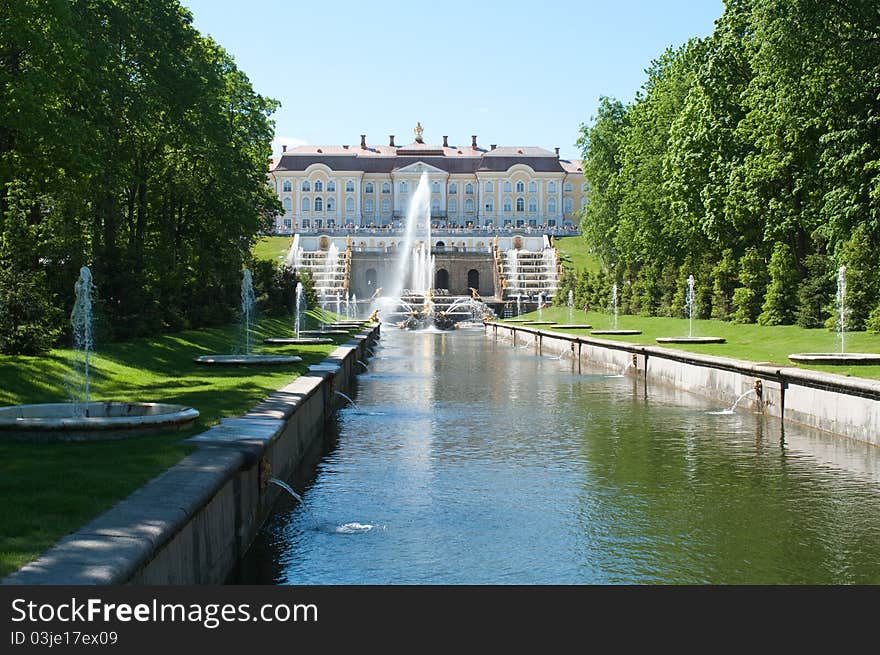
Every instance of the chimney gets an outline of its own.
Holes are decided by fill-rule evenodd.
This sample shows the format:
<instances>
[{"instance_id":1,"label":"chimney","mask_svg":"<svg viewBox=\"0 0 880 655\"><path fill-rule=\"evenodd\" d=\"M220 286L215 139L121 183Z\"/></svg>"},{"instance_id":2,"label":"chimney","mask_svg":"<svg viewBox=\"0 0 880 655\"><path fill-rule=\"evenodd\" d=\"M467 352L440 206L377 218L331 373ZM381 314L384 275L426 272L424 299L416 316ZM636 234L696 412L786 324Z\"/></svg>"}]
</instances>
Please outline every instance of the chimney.
<instances>
[{"instance_id":1,"label":"chimney","mask_svg":"<svg viewBox=\"0 0 880 655\"><path fill-rule=\"evenodd\" d=\"M559 147L555 147L555 151L556 157L558 160L560 156L559 152L560 148Z\"/></svg>"},{"instance_id":2,"label":"chimney","mask_svg":"<svg viewBox=\"0 0 880 655\"><path fill-rule=\"evenodd\" d=\"M441 138L443 138L443 147L449 147L448 144L448 137L449 136L445 135Z\"/></svg>"},{"instance_id":3,"label":"chimney","mask_svg":"<svg viewBox=\"0 0 880 655\"><path fill-rule=\"evenodd\" d=\"M366 135L362 134L361 136L360 134L361 140L361 149L367 149L366 140Z\"/></svg>"},{"instance_id":4,"label":"chimney","mask_svg":"<svg viewBox=\"0 0 880 655\"><path fill-rule=\"evenodd\" d=\"M495 150L497 146L497 144L491 144L490 146L490 150Z\"/></svg>"},{"instance_id":5,"label":"chimney","mask_svg":"<svg viewBox=\"0 0 880 655\"><path fill-rule=\"evenodd\" d=\"M286 152L287 148L287 146L286 144L282 144L282 152Z\"/></svg>"},{"instance_id":6,"label":"chimney","mask_svg":"<svg viewBox=\"0 0 880 655\"><path fill-rule=\"evenodd\" d=\"M473 149L477 149L477 137L476 135L472 135L472 147Z\"/></svg>"},{"instance_id":7,"label":"chimney","mask_svg":"<svg viewBox=\"0 0 880 655\"><path fill-rule=\"evenodd\" d=\"M396 147L394 141L395 136L393 135L389 135L389 146L394 147Z\"/></svg>"}]
</instances>

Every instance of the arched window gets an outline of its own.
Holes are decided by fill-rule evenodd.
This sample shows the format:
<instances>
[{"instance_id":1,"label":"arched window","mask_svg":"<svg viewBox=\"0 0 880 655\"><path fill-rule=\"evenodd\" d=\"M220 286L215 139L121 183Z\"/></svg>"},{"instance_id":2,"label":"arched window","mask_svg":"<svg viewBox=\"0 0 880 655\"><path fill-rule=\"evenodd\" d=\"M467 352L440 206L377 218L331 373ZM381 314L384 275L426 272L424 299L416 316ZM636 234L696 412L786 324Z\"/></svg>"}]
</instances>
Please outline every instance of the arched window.
<instances>
[{"instance_id":1,"label":"arched window","mask_svg":"<svg viewBox=\"0 0 880 655\"><path fill-rule=\"evenodd\" d=\"M529 193L537 193L537 185L535 181L530 181L529 186Z\"/></svg>"},{"instance_id":2,"label":"arched window","mask_svg":"<svg viewBox=\"0 0 880 655\"><path fill-rule=\"evenodd\" d=\"M467 183L464 189L464 193L467 195L471 195L474 193L473 186L471 183Z\"/></svg>"},{"instance_id":3,"label":"arched window","mask_svg":"<svg viewBox=\"0 0 880 655\"><path fill-rule=\"evenodd\" d=\"M530 196L529 201L529 212L533 213L537 212L537 202L535 198Z\"/></svg>"},{"instance_id":4,"label":"arched window","mask_svg":"<svg viewBox=\"0 0 880 655\"><path fill-rule=\"evenodd\" d=\"M586 196L582 196L581 199L580 205L582 210L586 205L587 203L587 198Z\"/></svg>"},{"instance_id":5,"label":"arched window","mask_svg":"<svg viewBox=\"0 0 880 655\"><path fill-rule=\"evenodd\" d=\"M285 213L288 213L292 211L292 202L291 198L287 197L282 202Z\"/></svg>"},{"instance_id":6,"label":"arched window","mask_svg":"<svg viewBox=\"0 0 880 655\"><path fill-rule=\"evenodd\" d=\"M366 199L364 203L364 209L366 213L372 213L374 210L374 203L372 199Z\"/></svg>"},{"instance_id":7,"label":"arched window","mask_svg":"<svg viewBox=\"0 0 880 655\"><path fill-rule=\"evenodd\" d=\"M449 274L447 270L443 268L437 270L435 277L435 288L440 289L449 290Z\"/></svg>"},{"instance_id":8,"label":"arched window","mask_svg":"<svg viewBox=\"0 0 880 655\"><path fill-rule=\"evenodd\" d=\"M436 252L445 252L446 247L445 242L441 240L442 241L437 241L434 248Z\"/></svg>"},{"instance_id":9,"label":"arched window","mask_svg":"<svg viewBox=\"0 0 880 655\"><path fill-rule=\"evenodd\" d=\"M408 185L406 181L401 181L399 184L399 193L403 194L408 192Z\"/></svg>"},{"instance_id":10,"label":"arched window","mask_svg":"<svg viewBox=\"0 0 880 655\"><path fill-rule=\"evenodd\" d=\"M285 192L292 192L292 184L291 180L287 179L285 179L282 184L282 191Z\"/></svg>"},{"instance_id":11,"label":"arched window","mask_svg":"<svg viewBox=\"0 0 880 655\"><path fill-rule=\"evenodd\" d=\"M349 193L354 192L355 186L353 180L347 180L346 183L345 187L345 191Z\"/></svg>"},{"instance_id":12,"label":"arched window","mask_svg":"<svg viewBox=\"0 0 880 655\"><path fill-rule=\"evenodd\" d=\"M387 214L390 210L390 203L388 199L383 199L382 204L382 212Z\"/></svg>"},{"instance_id":13,"label":"arched window","mask_svg":"<svg viewBox=\"0 0 880 655\"><path fill-rule=\"evenodd\" d=\"M451 195L453 195L457 194L457 184L453 183L452 182L449 186L449 192L447 192Z\"/></svg>"},{"instance_id":14,"label":"arched window","mask_svg":"<svg viewBox=\"0 0 880 655\"><path fill-rule=\"evenodd\" d=\"M314 191L317 192L322 192L323 190L323 185L322 181L318 180L316 180L314 184Z\"/></svg>"},{"instance_id":15,"label":"arched window","mask_svg":"<svg viewBox=\"0 0 880 655\"><path fill-rule=\"evenodd\" d=\"M308 197L303 197L301 204L303 213L304 212L309 212L310 210L310 201Z\"/></svg>"},{"instance_id":16,"label":"arched window","mask_svg":"<svg viewBox=\"0 0 880 655\"><path fill-rule=\"evenodd\" d=\"M553 180L548 183L548 193L555 193L556 191L556 184Z\"/></svg>"},{"instance_id":17,"label":"arched window","mask_svg":"<svg viewBox=\"0 0 880 655\"><path fill-rule=\"evenodd\" d=\"M366 270L365 275L366 283L368 287L375 287L377 283L377 272L374 268L370 268Z\"/></svg>"},{"instance_id":18,"label":"arched window","mask_svg":"<svg viewBox=\"0 0 880 655\"><path fill-rule=\"evenodd\" d=\"M572 184L570 183L565 183L563 187L563 191L566 192L571 192L572 190Z\"/></svg>"},{"instance_id":19,"label":"arched window","mask_svg":"<svg viewBox=\"0 0 880 655\"><path fill-rule=\"evenodd\" d=\"M556 202L555 198L550 198L548 201L548 213L553 214L555 214L557 210L556 206Z\"/></svg>"},{"instance_id":20,"label":"arched window","mask_svg":"<svg viewBox=\"0 0 880 655\"><path fill-rule=\"evenodd\" d=\"M484 208L486 212L490 212L488 213L494 212L494 202L493 198L489 197L487 197L485 203Z\"/></svg>"},{"instance_id":21,"label":"arched window","mask_svg":"<svg viewBox=\"0 0 880 655\"><path fill-rule=\"evenodd\" d=\"M565 197L563 201L564 213L569 215L572 211L572 197Z\"/></svg>"},{"instance_id":22,"label":"arched window","mask_svg":"<svg viewBox=\"0 0 880 655\"><path fill-rule=\"evenodd\" d=\"M330 212L335 211L336 207L335 206L335 200L332 196L327 198L326 207L327 211Z\"/></svg>"},{"instance_id":23,"label":"arched window","mask_svg":"<svg viewBox=\"0 0 880 655\"><path fill-rule=\"evenodd\" d=\"M432 214L436 215L440 213L440 203L439 199L433 199L432 201L431 210Z\"/></svg>"},{"instance_id":24,"label":"arched window","mask_svg":"<svg viewBox=\"0 0 880 655\"><path fill-rule=\"evenodd\" d=\"M503 187L503 191L509 194L512 190L512 186L510 181L509 180L504 182Z\"/></svg>"},{"instance_id":25,"label":"arched window","mask_svg":"<svg viewBox=\"0 0 880 655\"><path fill-rule=\"evenodd\" d=\"M516 184L516 192L519 193L523 193L525 190L525 186L523 181L517 181Z\"/></svg>"},{"instance_id":26,"label":"arched window","mask_svg":"<svg viewBox=\"0 0 880 655\"><path fill-rule=\"evenodd\" d=\"M355 202L353 197L347 197L345 203L345 207L346 213L353 213L355 209Z\"/></svg>"},{"instance_id":27,"label":"arched window","mask_svg":"<svg viewBox=\"0 0 880 655\"><path fill-rule=\"evenodd\" d=\"M323 211L323 201L321 197L316 197L314 201L314 208L315 212L319 212Z\"/></svg>"},{"instance_id":28,"label":"arched window","mask_svg":"<svg viewBox=\"0 0 880 655\"><path fill-rule=\"evenodd\" d=\"M524 210L524 200L521 196L516 199L516 211L519 212L523 212Z\"/></svg>"},{"instance_id":29,"label":"arched window","mask_svg":"<svg viewBox=\"0 0 880 655\"><path fill-rule=\"evenodd\" d=\"M486 181L484 185L484 191L487 193L493 193L494 191L494 186L493 182L489 181Z\"/></svg>"},{"instance_id":30,"label":"arched window","mask_svg":"<svg viewBox=\"0 0 880 655\"><path fill-rule=\"evenodd\" d=\"M390 192L390 183L386 182L382 184L381 191L382 194L389 194Z\"/></svg>"},{"instance_id":31,"label":"arched window","mask_svg":"<svg viewBox=\"0 0 880 655\"><path fill-rule=\"evenodd\" d=\"M503 201L503 211L506 212L511 212L512 210L512 201L510 197L505 197Z\"/></svg>"},{"instance_id":32,"label":"arched window","mask_svg":"<svg viewBox=\"0 0 880 655\"><path fill-rule=\"evenodd\" d=\"M440 193L440 185L439 181L434 181L432 184L432 192L435 193Z\"/></svg>"},{"instance_id":33,"label":"arched window","mask_svg":"<svg viewBox=\"0 0 880 655\"><path fill-rule=\"evenodd\" d=\"M457 212L457 199L455 198L450 198L448 201L448 209L450 213L454 213Z\"/></svg>"},{"instance_id":34,"label":"arched window","mask_svg":"<svg viewBox=\"0 0 880 655\"><path fill-rule=\"evenodd\" d=\"M336 190L336 186L335 181L331 180L327 182L327 191L330 192L335 192Z\"/></svg>"},{"instance_id":35,"label":"arched window","mask_svg":"<svg viewBox=\"0 0 880 655\"><path fill-rule=\"evenodd\" d=\"M372 182L367 182L365 185L365 193L370 194L374 193L374 186Z\"/></svg>"},{"instance_id":36,"label":"arched window","mask_svg":"<svg viewBox=\"0 0 880 655\"><path fill-rule=\"evenodd\" d=\"M466 199L464 207L465 207L465 212L468 213L473 213L474 209L474 203L472 199L468 198L469 199Z\"/></svg>"},{"instance_id":37,"label":"arched window","mask_svg":"<svg viewBox=\"0 0 880 655\"><path fill-rule=\"evenodd\" d=\"M303 180L302 184L301 185L301 191L305 192L309 192L311 190L310 186L310 182L307 180Z\"/></svg>"},{"instance_id":38,"label":"arched window","mask_svg":"<svg viewBox=\"0 0 880 655\"><path fill-rule=\"evenodd\" d=\"M478 269L470 269L467 274L467 287L479 290L479 281L480 277Z\"/></svg>"}]
</instances>

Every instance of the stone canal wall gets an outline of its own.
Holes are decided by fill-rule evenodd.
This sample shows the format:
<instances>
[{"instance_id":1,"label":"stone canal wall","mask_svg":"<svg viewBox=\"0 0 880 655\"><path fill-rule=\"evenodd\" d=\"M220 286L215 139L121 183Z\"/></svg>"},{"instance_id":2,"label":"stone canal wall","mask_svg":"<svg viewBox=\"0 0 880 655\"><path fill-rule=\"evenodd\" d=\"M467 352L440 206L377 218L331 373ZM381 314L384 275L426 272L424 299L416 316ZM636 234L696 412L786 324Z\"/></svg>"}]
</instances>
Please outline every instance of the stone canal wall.
<instances>
[{"instance_id":1,"label":"stone canal wall","mask_svg":"<svg viewBox=\"0 0 880 655\"><path fill-rule=\"evenodd\" d=\"M643 380L646 385L660 383L715 399L729 408L740 395L752 390L739 405L777 417L880 446L880 381L848 377L840 375L693 353L656 346L628 343L493 322L486 325L487 336L521 346L531 346L536 354L565 355L571 357L575 366L599 366Z\"/></svg>"},{"instance_id":2,"label":"stone canal wall","mask_svg":"<svg viewBox=\"0 0 880 655\"><path fill-rule=\"evenodd\" d=\"M347 392L367 355L367 348L379 338L378 324L364 329L295 381L274 393L240 417L222 420L220 424L188 440L197 446L194 452L73 534L66 536L38 559L4 579L2 584L51 585L114 584L222 584L235 570L280 493L286 493L267 482L273 477L288 479L308 452L323 444L325 423L343 400L335 391Z\"/></svg>"}]
</instances>

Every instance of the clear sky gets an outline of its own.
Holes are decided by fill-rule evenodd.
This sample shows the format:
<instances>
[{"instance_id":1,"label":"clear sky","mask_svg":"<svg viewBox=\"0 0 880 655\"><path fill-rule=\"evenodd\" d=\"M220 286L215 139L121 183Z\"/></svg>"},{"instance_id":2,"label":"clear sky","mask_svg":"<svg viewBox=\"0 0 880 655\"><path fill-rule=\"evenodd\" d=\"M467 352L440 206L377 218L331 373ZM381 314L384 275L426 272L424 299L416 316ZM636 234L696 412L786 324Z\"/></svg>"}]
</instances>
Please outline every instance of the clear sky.
<instances>
[{"instance_id":1,"label":"clear sky","mask_svg":"<svg viewBox=\"0 0 880 655\"><path fill-rule=\"evenodd\" d=\"M564 158L579 156L575 143L581 123L590 122L601 94L630 101L645 79L644 68L668 46L678 46L691 37L709 35L723 10L722 0L559 0L555 2L475 0L418 1L181 0L193 12L195 27L225 46L259 92L282 102L276 114L276 153L282 143L359 144L359 134L367 134L368 144L388 144L388 134L395 134L397 145L411 142L416 121L422 122L425 142L440 143L443 135L449 135L451 144L470 144L470 135L476 134L480 145L533 145L551 149L558 145Z\"/></svg>"}]
</instances>

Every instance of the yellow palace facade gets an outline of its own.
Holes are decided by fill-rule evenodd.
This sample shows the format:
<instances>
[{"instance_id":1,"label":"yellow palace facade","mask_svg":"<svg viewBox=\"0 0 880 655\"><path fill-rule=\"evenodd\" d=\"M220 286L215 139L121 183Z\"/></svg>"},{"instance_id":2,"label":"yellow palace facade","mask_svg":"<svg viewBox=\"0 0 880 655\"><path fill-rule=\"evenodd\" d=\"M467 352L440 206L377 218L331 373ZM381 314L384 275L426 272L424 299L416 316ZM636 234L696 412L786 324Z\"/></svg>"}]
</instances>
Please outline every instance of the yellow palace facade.
<instances>
[{"instance_id":1,"label":"yellow palace facade","mask_svg":"<svg viewBox=\"0 0 880 655\"><path fill-rule=\"evenodd\" d=\"M469 146L450 145L447 135L442 137L442 145L429 145L422 140L422 127L417 124L415 142L397 147L392 134L385 146L370 145L362 134L359 145L318 146L308 145L287 149L272 162L269 180L283 206L284 214L276 219L276 232L287 233L359 227L399 227L423 171L428 173L432 224L448 228L500 228L571 229L577 227L580 212L587 199L581 162L561 159L556 148L554 152L539 147L491 145L482 149L473 135Z\"/></svg>"}]
</instances>

